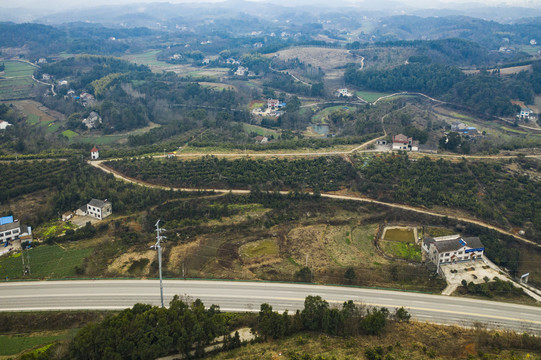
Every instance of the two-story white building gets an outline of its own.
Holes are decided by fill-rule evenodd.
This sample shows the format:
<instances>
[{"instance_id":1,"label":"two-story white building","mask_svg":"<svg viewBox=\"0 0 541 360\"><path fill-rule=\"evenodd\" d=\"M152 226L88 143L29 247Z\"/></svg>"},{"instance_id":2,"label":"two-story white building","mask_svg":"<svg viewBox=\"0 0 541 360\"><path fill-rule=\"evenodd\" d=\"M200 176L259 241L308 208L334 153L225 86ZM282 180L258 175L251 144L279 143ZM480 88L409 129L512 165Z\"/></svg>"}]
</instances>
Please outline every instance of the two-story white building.
<instances>
[{"instance_id":1,"label":"two-story white building","mask_svg":"<svg viewBox=\"0 0 541 360\"><path fill-rule=\"evenodd\" d=\"M93 199L87 204L86 215L94 217L98 219L103 219L108 216L112 214L112 204L106 200L104 201L96 199Z\"/></svg>"},{"instance_id":2,"label":"two-story white building","mask_svg":"<svg viewBox=\"0 0 541 360\"><path fill-rule=\"evenodd\" d=\"M451 235L431 238L431 237L425 238L422 245L422 249L425 254L426 259L438 266L443 264L447 264L468 261L474 261L482 258L485 249L484 246L478 237L463 237L460 235Z\"/></svg>"},{"instance_id":3,"label":"two-story white building","mask_svg":"<svg viewBox=\"0 0 541 360\"><path fill-rule=\"evenodd\" d=\"M4 244L11 241L16 240L22 239L27 240L32 240L31 235L32 234L31 227L22 225L18 220L14 220L12 216L8 216L0 218L0 243Z\"/></svg>"}]
</instances>

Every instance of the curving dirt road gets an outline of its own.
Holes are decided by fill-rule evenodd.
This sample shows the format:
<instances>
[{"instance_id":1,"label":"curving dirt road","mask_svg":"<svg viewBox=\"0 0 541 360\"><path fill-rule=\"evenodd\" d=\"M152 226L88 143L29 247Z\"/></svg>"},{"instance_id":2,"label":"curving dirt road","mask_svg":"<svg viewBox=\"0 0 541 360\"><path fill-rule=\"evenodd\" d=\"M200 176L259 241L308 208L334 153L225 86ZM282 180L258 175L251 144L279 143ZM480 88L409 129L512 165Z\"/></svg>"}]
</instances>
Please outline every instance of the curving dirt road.
<instances>
[{"instance_id":1,"label":"curving dirt road","mask_svg":"<svg viewBox=\"0 0 541 360\"><path fill-rule=\"evenodd\" d=\"M437 217L453 219L462 222L481 226L498 232L505 235L511 236L515 239L533 246L541 248L541 244L539 244L508 231L479 220L449 215L442 214L420 208L402 204L389 203L377 200L371 198L347 195L341 195L326 193L321 193L321 197L341 200L356 201L375 204L393 208L397 208L418 213L425 214ZM118 179L145 187L169 190L193 192L194 191L212 191L220 193L249 194L250 190L229 189L181 188L170 187L152 184L147 182L129 177L103 164L103 160L99 161L88 161L89 164L105 172L113 174ZM279 194L287 195L289 191L280 191Z\"/></svg>"}]
</instances>

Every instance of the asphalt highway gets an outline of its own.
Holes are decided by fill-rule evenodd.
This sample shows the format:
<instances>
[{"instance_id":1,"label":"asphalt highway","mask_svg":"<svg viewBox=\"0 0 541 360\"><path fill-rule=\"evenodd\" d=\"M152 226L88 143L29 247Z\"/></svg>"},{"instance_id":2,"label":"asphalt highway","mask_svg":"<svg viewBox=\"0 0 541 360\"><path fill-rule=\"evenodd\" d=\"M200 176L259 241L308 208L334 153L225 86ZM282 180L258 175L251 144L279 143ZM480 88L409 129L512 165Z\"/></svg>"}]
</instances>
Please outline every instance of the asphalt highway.
<instances>
[{"instance_id":1,"label":"asphalt highway","mask_svg":"<svg viewBox=\"0 0 541 360\"><path fill-rule=\"evenodd\" d=\"M385 307L392 311L397 307L404 306L416 320L438 323L471 326L477 321L491 328L500 328L541 335L541 307L537 307L506 303L419 293L345 287L274 283L220 281L164 280L164 295L166 306L175 294L193 299L199 298L208 306L215 304L219 305L223 311L258 311L261 303L270 303L275 310L283 311L287 309L291 311L302 309L305 296L318 294L333 306L338 306L348 299L370 306ZM106 309L114 310L127 308L138 302L156 305L160 305L159 280L82 280L80 281L46 281L8 282L0 284L0 311L61 310Z\"/></svg>"}]
</instances>

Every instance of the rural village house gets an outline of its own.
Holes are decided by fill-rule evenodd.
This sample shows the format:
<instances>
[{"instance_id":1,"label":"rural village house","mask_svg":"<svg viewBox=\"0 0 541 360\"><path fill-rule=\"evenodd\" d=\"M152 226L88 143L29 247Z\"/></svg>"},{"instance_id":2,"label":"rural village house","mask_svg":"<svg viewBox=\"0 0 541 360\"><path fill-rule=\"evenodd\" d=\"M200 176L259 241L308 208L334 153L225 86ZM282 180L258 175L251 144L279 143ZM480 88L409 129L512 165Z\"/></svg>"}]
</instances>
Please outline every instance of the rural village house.
<instances>
[{"instance_id":1,"label":"rural village house","mask_svg":"<svg viewBox=\"0 0 541 360\"><path fill-rule=\"evenodd\" d=\"M97 147L95 145L91 150L91 159L93 160L97 160L99 157L99 151Z\"/></svg>"},{"instance_id":2,"label":"rural village house","mask_svg":"<svg viewBox=\"0 0 541 360\"><path fill-rule=\"evenodd\" d=\"M0 242L4 244L4 243L15 240L28 241L32 241L32 231L30 226L26 226L22 225L18 220L14 220L12 216L8 216L0 218Z\"/></svg>"},{"instance_id":3,"label":"rural village house","mask_svg":"<svg viewBox=\"0 0 541 360\"><path fill-rule=\"evenodd\" d=\"M83 206L76 210L76 215L81 216L90 216L94 217L98 219L103 219L108 216L112 214L112 203L108 202L106 198L106 200L91 199L91 200L88 204Z\"/></svg>"},{"instance_id":4,"label":"rural village house","mask_svg":"<svg viewBox=\"0 0 541 360\"><path fill-rule=\"evenodd\" d=\"M463 237L459 235L451 235L431 238L427 237L423 240L422 249L426 256L426 259L438 266L443 264L447 264L468 261L474 261L482 258L484 253L484 246L478 237Z\"/></svg>"},{"instance_id":5,"label":"rural village house","mask_svg":"<svg viewBox=\"0 0 541 360\"><path fill-rule=\"evenodd\" d=\"M412 138L402 134L398 134L398 135L393 136L392 145L392 150L418 151L419 151L419 143L418 141L414 141Z\"/></svg>"},{"instance_id":6,"label":"rural village house","mask_svg":"<svg viewBox=\"0 0 541 360\"><path fill-rule=\"evenodd\" d=\"M269 138L259 135L255 137L255 141L260 144L264 144L268 143L268 139Z\"/></svg>"}]
</instances>

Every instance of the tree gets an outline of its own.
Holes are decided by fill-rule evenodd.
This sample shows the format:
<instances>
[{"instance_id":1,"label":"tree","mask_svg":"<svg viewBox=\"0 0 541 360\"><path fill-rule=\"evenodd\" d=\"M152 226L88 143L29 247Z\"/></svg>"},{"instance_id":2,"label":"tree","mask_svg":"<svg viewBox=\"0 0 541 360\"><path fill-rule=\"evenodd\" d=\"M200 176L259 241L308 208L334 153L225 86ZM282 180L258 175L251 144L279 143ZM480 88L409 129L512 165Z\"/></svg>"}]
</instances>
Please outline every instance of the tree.
<instances>
[{"instance_id":1,"label":"tree","mask_svg":"<svg viewBox=\"0 0 541 360\"><path fill-rule=\"evenodd\" d=\"M382 333L386 326L388 310L383 308L378 310L374 309L367 314L361 321L361 329L366 333L370 335L378 335Z\"/></svg>"},{"instance_id":2,"label":"tree","mask_svg":"<svg viewBox=\"0 0 541 360\"><path fill-rule=\"evenodd\" d=\"M288 100L285 109L288 112L294 112L299 110L300 108L301 103L297 96L293 96L289 99Z\"/></svg>"},{"instance_id":3,"label":"tree","mask_svg":"<svg viewBox=\"0 0 541 360\"><path fill-rule=\"evenodd\" d=\"M295 273L295 277L296 277L298 281L305 282L311 282L312 278L312 273L309 267L304 267Z\"/></svg>"},{"instance_id":4,"label":"tree","mask_svg":"<svg viewBox=\"0 0 541 360\"><path fill-rule=\"evenodd\" d=\"M345 272L344 276L346 280L350 283L356 278L356 275L354 270L352 267L348 267Z\"/></svg>"},{"instance_id":5,"label":"tree","mask_svg":"<svg viewBox=\"0 0 541 360\"><path fill-rule=\"evenodd\" d=\"M304 308L301 313L301 316L304 328L307 330L323 330L323 319L325 315L329 308L328 302L324 300L319 296L306 296L304 304Z\"/></svg>"},{"instance_id":6,"label":"tree","mask_svg":"<svg viewBox=\"0 0 541 360\"><path fill-rule=\"evenodd\" d=\"M403 307L399 307L401 308L396 309L394 316L396 320L400 321L401 322L407 322L410 320L411 316L407 310Z\"/></svg>"}]
</instances>

